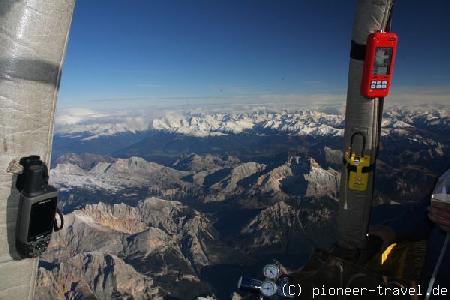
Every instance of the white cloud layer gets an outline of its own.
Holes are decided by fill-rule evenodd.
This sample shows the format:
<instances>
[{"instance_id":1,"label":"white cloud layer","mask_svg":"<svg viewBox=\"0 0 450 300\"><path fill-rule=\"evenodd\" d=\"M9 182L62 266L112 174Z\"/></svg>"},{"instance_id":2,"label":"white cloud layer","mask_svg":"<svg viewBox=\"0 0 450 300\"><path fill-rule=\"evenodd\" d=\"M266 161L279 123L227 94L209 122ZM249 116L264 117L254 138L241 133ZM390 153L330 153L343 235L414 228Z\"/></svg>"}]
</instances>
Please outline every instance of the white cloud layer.
<instances>
[{"instance_id":1,"label":"white cloud layer","mask_svg":"<svg viewBox=\"0 0 450 300\"><path fill-rule=\"evenodd\" d=\"M96 120L109 116L106 114L86 108L76 107L71 108L63 108L57 112L55 120L56 124L63 125L67 125L76 124L90 120Z\"/></svg>"},{"instance_id":2,"label":"white cloud layer","mask_svg":"<svg viewBox=\"0 0 450 300\"><path fill-rule=\"evenodd\" d=\"M66 108L58 111L55 120L55 132L60 134L71 135L77 135L81 134L88 135L84 138L87 140L99 137L100 136L118 134L116 133L130 132L134 133L147 130L151 121L147 116L137 114L136 112L132 113L128 111L114 112L100 112L85 108L75 108Z\"/></svg>"}]
</instances>

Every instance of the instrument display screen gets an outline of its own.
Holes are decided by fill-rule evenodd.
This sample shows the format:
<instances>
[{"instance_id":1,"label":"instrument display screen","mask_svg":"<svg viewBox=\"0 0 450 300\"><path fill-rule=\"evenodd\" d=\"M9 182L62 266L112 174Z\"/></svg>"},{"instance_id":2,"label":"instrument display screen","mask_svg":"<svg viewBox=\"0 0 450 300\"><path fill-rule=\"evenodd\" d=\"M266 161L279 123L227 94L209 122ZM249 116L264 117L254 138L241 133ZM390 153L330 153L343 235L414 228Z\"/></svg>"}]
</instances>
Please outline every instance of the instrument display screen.
<instances>
[{"instance_id":1,"label":"instrument display screen","mask_svg":"<svg viewBox=\"0 0 450 300\"><path fill-rule=\"evenodd\" d=\"M392 48L388 48L382 47L384 48L377 48L375 54L374 67L373 71L374 75L387 75L390 73L390 69L391 59L393 50Z\"/></svg>"},{"instance_id":2,"label":"instrument display screen","mask_svg":"<svg viewBox=\"0 0 450 300\"><path fill-rule=\"evenodd\" d=\"M51 233L53 228L57 202L57 198L51 198L35 203L31 206L30 223L28 233L28 242L40 235L43 235Z\"/></svg>"}]
</instances>

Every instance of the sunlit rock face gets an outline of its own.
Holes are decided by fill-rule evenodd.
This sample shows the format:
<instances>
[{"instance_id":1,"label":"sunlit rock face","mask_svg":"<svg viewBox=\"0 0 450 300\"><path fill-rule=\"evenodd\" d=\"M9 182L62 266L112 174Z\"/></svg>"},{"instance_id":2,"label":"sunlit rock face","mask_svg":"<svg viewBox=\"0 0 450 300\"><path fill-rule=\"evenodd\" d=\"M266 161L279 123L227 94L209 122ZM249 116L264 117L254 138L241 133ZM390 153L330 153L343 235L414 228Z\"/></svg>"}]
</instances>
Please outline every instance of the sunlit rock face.
<instances>
[{"instance_id":1,"label":"sunlit rock face","mask_svg":"<svg viewBox=\"0 0 450 300\"><path fill-rule=\"evenodd\" d=\"M295 254L302 253L303 250L293 245L297 244L304 248L310 242L304 242L312 238L317 242L316 245L329 245L333 240L332 236L333 232L333 223L335 211L335 201L330 199L329 201L322 199L308 199L308 205L303 206L292 203L287 203L284 201L280 201L269 207L263 210L244 227L241 231L242 241L250 253L264 251L270 253L280 251L287 254ZM326 234L322 237L317 237L316 234Z\"/></svg>"},{"instance_id":2,"label":"sunlit rock face","mask_svg":"<svg viewBox=\"0 0 450 300\"><path fill-rule=\"evenodd\" d=\"M281 184L282 180L288 177L293 175L292 170L288 164L284 164L275 168L270 172L263 175L258 178L257 185L263 193L282 193Z\"/></svg>"},{"instance_id":3,"label":"sunlit rock face","mask_svg":"<svg viewBox=\"0 0 450 300\"><path fill-rule=\"evenodd\" d=\"M101 299L111 299L111 295L128 295L137 299L149 299L164 294L164 288L171 284L172 278L182 271L183 275L181 280L184 286L200 283L198 271L204 266L210 264L209 244L217 238L217 234L206 216L175 201L170 201L154 198L148 198L135 207L122 204L111 205L103 203L89 205L66 216L66 224L63 230L54 234L48 250L42 258L44 263L40 269L39 282L41 290L48 289L54 294L71 295L71 299L92 294ZM153 285L153 278L157 281L158 288ZM108 284L99 285L99 279ZM43 296L37 299L47 299Z\"/></svg>"},{"instance_id":4,"label":"sunlit rock face","mask_svg":"<svg viewBox=\"0 0 450 300\"><path fill-rule=\"evenodd\" d=\"M87 170L80 167L68 161L64 161L53 169L50 172L51 183L57 187L63 189L69 189L73 187L82 187L90 189L102 189L112 191L117 191L129 187L141 187L147 185L157 187L161 190L168 189L173 185L180 184L179 189L188 184L179 178L191 174L188 172L178 171L174 169L163 166L156 163L150 162L138 157L131 157L127 159L117 159L112 162L100 161Z\"/></svg>"},{"instance_id":5,"label":"sunlit rock face","mask_svg":"<svg viewBox=\"0 0 450 300\"><path fill-rule=\"evenodd\" d=\"M34 299L42 300L53 299L81 299L90 297L97 299L163 299L163 293L159 288L155 287L152 278L139 273L117 256L98 252L85 252L76 255L67 260L53 264L45 264L39 268L35 295Z\"/></svg>"},{"instance_id":6,"label":"sunlit rock face","mask_svg":"<svg viewBox=\"0 0 450 300\"><path fill-rule=\"evenodd\" d=\"M264 210L245 227L242 229L241 234L248 236L252 239L250 243L254 248L271 246L282 243L283 245L287 240L287 229L301 226L301 223L299 215L299 211L282 201L281 201Z\"/></svg>"},{"instance_id":7,"label":"sunlit rock face","mask_svg":"<svg viewBox=\"0 0 450 300\"><path fill-rule=\"evenodd\" d=\"M76 216L90 220L93 224L97 224L113 231L128 234L135 234L141 232L147 228L146 224L141 219L137 209L123 204L108 205L103 203L100 203L96 205L88 205L82 210L75 212Z\"/></svg>"},{"instance_id":8,"label":"sunlit rock face","mask_svg":"<svg viewBox=\"0 0 450 300\"><path fill-rule=\"evenodd\" d=\"M310 172L304 175L305 179L308 183L308 186L305 195L307 197L316 197L329 196L335 199L337 199L338 194L340 177L340 173L330 167L326 170L321 167L315 160L311 158L310 161Z\"/></svg>"}]
</instances>

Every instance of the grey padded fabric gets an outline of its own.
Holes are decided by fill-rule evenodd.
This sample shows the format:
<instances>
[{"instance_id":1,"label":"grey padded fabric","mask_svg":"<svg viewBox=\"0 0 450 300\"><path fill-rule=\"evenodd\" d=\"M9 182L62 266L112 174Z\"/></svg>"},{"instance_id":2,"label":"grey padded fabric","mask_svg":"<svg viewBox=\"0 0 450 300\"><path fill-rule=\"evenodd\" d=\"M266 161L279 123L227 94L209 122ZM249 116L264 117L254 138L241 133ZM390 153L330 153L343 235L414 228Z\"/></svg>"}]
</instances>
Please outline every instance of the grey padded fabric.
<instances>
[{"instance_id":1,"label":"grey padded fabric","mask_svg":"<svg viewBox=\"0 0 450 300\"><path fill-rule=\"evenodd\" d=\"M0 299L32 299L37 268L37 259L19 259L14 246L14 235L17 212L18 194L14 187L16 175L8 171L8 167L13 160L19 160L22 156L39 155L46 163L50 161L53 130L53 122L61 69L74 7L74 0L0 0L0 152Z\"/></svg>"},{"instance_id":2,"label":"grey padded fabric","mask_svg":"<svg viewBox=\"0 0 450 300\"><path fill-rule=\"evenodd\" d=\"M340 246L349 249L364 249L366 244L366 235L372 203L373 181L373 172L370 172L368 189L364 192L355 192L348 189L347 184L347 170L343 167L341 174L341 182L339 198L338 231L338 242ZM368 99L360 95L360 86L362 75L364 62L360 60L350 59L348 79L348 87L345 119L344 152L350 145L350 139L354 132L358 131L366 133L366 150L373 160L377 144L378 129L376 120L378 116L378 99ZM386 27L393 2L393 0L358 0L353 27L352 40L357 43L365 45L369 34ZM347 209L344 208L347 201Z\"/></svg>"}]
</instances>

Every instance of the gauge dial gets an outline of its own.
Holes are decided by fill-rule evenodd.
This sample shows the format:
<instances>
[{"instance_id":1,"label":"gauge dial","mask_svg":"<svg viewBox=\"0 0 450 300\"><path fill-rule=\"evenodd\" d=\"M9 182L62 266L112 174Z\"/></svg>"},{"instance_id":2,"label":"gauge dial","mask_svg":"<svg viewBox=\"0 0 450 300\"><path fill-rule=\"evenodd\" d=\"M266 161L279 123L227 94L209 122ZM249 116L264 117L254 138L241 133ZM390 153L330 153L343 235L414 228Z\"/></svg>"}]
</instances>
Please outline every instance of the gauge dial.
<instances>
[{"instance_id":1,"label":"gauge dial","mask_svg":"<svg viewBox=\"0 0 450 300\"><path fill-rule=\"evenodd\" d=\"M280 270L278 266L274 264L269 264L264 267L263 272L264 276L269 279L274 280L278 278L280 274Z\"/></svg>"},{"instance_id":2,"label":"gauge dial","mask_svg":"<svg viewBox=\"0 0 450 300\"><path fill-rule=\"evenodd\" d=\"M277 286L274 282L270 281L267 280L262 283L261 286L260 290L263 296L268 297L274 296L277 292Z\"/></svg>"}]
</instances>

